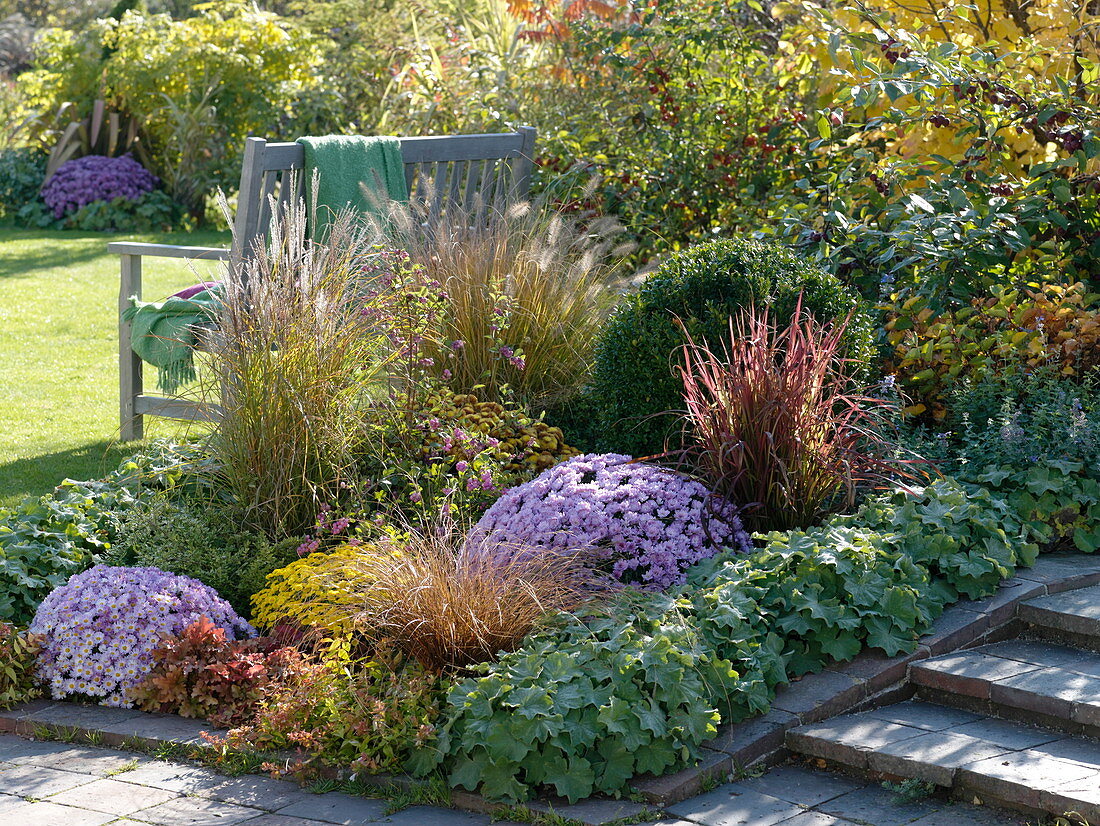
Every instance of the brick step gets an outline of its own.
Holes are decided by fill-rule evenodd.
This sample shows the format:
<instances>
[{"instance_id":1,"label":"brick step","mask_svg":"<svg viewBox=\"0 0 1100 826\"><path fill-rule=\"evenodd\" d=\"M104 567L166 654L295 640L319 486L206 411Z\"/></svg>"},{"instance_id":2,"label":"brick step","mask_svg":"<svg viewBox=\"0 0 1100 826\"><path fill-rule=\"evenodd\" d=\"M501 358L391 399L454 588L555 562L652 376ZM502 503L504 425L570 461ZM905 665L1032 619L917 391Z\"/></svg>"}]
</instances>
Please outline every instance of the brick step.
<instances>
[{"instance_id":1,"label":"brick step","mask_svg":"<svg viewBox=\"0 0 1100 826\"><path fill-rule=\"evenodd\" d=\"M1016 615L1029 625L1029 633L1034 636L1095 651L1100 651L1100 585L1074 591L1036 598L1019 604Z\"/></svg>"},{"instance_id":2,"label":"brick step","mask_svg":"<svg viewBox=\"0 0 1100 826\"><path fill-rule=\"evenodd\" d=\"M1039 725L1073 734L1100 739L1100 654L1041 641L1015 639L913 663L908 672L919 698L984 714Z\"/></svg>"},{"instance_id":3,"label":"brick step","mask_svg":"<svg viewBox=\"0 0 1100 826\"><path fill-rule=\"evenodd\" d=\"M1003 720L957 708L937 705L917 700L836 718L788 730L785 743L790 750L878 779L916 779L946 788L959 797L1012 808L1058 815L1075 810L1091 822L1100 822L1100 743L1056 731Z\"/></svg>"}]
</instances>

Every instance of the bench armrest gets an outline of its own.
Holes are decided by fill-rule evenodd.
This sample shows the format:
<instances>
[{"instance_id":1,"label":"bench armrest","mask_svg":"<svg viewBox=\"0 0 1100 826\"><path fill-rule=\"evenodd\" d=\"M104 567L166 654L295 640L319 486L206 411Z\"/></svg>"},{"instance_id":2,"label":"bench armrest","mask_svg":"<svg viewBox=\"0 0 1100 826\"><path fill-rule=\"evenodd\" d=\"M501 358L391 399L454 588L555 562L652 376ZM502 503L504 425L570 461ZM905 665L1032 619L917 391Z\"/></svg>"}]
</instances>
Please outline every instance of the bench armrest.
<instances>
[{"instance_id":1,"label":"bench armrest","mask_svg":"<svg viewBox=\"0 0 1100 826\"><path fill-rule=\"evenodd\" d=\"M106 246L109 252L122 255L145 256L188 259L193 260L229 260L231 252L227 249L219 248L142 243L136 242L111 242Z\"/></svg>"}]
</instances>

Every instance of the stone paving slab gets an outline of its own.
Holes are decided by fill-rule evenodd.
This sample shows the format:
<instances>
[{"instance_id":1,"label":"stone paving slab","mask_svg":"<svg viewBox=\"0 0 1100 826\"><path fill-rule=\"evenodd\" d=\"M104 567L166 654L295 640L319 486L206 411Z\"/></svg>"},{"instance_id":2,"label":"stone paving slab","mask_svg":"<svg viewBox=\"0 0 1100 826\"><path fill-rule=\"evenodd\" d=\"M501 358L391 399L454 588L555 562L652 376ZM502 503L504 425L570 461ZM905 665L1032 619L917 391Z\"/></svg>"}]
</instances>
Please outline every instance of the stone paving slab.
<instances>
[{"instance_id":1,"label":"stone paving slab","mask_svg":"<svg viewBox=\"0 0 1100 826\"><path fill-rule=\"evenodd\" d=\"M1013 816L1001 810L962 804L950 804L910 822L909 826L1004 826L1009 822L1034 826L1034 819L1026 819L1022 816Z\"/></svg>"},{"instance_id":2,"label":"stone paving slab","mask_svg":"<svg viewBox=\"0 0 1100 826\"><path fill-rule=\"evenodd\" d=\"M866 712L868 716L894 723L932 731L942 731L967 723L987 719L987 717L964 710L917 701L909 701Z\"/></svg>"},{"instance_id":3,"label":"stone paving slab","mask_svg":"<svg viewBox=\"0 0 1100 826\"><path fill-rule=\"evenodd\" d=\"M1094 554L1059 553L1041 555L1030 569L1019 569L1016 575L1046 585L1048 595L1070 590L1081 589L1100 583L1100 557Z\"/></svg>"},{"instance_id":4,"label":"stone paving slab","mask_svg":"<svg viewBox=\"0 0 1100 826\"><path fill-rule=\"evenodd\" d=\"M910 679L916 685L943 692L981 699L990 699L990 685L998 681L1037 670L1041 667L1036 664L1001 658L987 653L974 651L953 654L923 661L914 665L910 670Z\"/></svg>"},{"instance_id":5,"label":"stone paving slab","mask_svg":"<svg viewBox=\"0 0 1100 826\"><path fill-rule=\"evenodd\" d=\"M11 765L0 770L0 792L26 797L41 798L89 783L97 778L91 775L69 772L35 766Z\"/></svg>"},{"instance_id":6,"label":"stone paving slab","mask_svg":"<svg viewBox=\"0 0 1100 826\"><path fill-rule=\"evenodd\" d=\"M868 755L868 767L874 771L915 779L944 787L952 787L956 771L962 766L981 760L1005 754L1011 750L978 738L951 732L929 732L913 738L908 738L871 751Z\"/></svg>"},{"instance_id":7,"label":"stone paving slab","mask_svg":"<svg viewBox=\"0 0 1100 826\"><path fill-rule=\"evenodd\" d=\"M1076 811L1092 823L1100 822L1100 786L1095 775L1078 780L1070 780L1042 790L1040 794L1040 801L1042 808L1048 811Z\"/></svg>"},{"instance_id":8,"label":"stone paving slab","mask_svg":"<svg viewBox=\"0 0 1100 826\"><path fill-rule=\"evenodd\" d=\"M898 801L893 793L873 784L869 785L841 775L811 769L801 765L782 765L761 775L734 781L696 798L668 807L668 812L678 818L659 822L664 826L825 826L897 826L912 824L923 826L1023 826L1025 818L1005 812L937 799L908 803Z\"/></svg>"},{"instance_id":9,"label":"stone paving slab","mask_svg":"<svg viewBox=\"0 0 1100 826\"><path fill-rule=\"evenodd\" d=\"M736 782L737 787L808 807L816 806L860 788L865 784L839 774L809 771L802 768L784 765L772 769L757 777L747 778Z\"/></svg>"},{"instance_id":10,"label":"stone paving slab","mask_svg":"<svg viewBox=\"0 0 1100 826\"><path fill-rule=\"evenodd\" d=\"M257 818L246 822L246 826L331 826L321 821L300 818L293 816L287 816L275 814L264 814Z\"/></svg>"},{"instance_id":11,"label":"stone paving slab","mask_svg":"<svg viewBox=\"0 0 1100 826\"><path fill-rule=\"evenodd\" d=\"M841 818L837 816L815 811L807 811L788 820L783 822L780 826L861 826L852 821Z\"/></svg>"},{"instance_id":12,"label":"stone paving slab","mask_svg":"<svg viewBox=\"0 0 1100 826\"><path fill-rule=\"evenodd\" d=\"M24 806L9 811L5 816L5 821L20 826L100 826L117 821L115 815L60 805L47 801L27 802Z\"/></svg>"},{"instance_id":13,"label":"stone paving slab","mask_svg":"<svg viewBox=\"0 0 1100 826\"><path fill-rule=\"evenodd\" d=\"M1065 720L1076 720L1075 707L1079 705L1088 706L1095 700L1100 704L1100 678L1094 678L1057 668L1050 668L1017 675L992 683L990 698L994 703Z\"/></svg>"},{"instance_id":14,"label":"stone paving slab","mask_svg":"<svg viewBox=\"0 0 1100 826\"><path fill-rule=\"evenodd\" d=\"M979 738L999 746L1004 746L1011 750L1025 749L1057 741L1061 738L1059 733L1043 729L1026 726L994 718L987 718L968 723L964 723L951 728L953 732Z\"/></svg>"},{"instance_id":15,"label":"stone paving slab","mask_svg":"<svg viewBox=\"0 0 1100 826\"><path fill-rule=\"evenodd\" d=\"M96 730L118 743L133 739L153 744L168 743L183 745L200 745L204 743L204 733L223 737L228 731L212 727L208 722L164 714L148 714L142 713L139 717L122 719L106 725L100 726Z\"/></svg>"},{"instance_id":16,"label":"stone paving slab","mask_svg":"<svg viewBox=\"0 0 1100 826\"><path fill-rule=\"evenodd\" d=\"M772 704L772 708L795 715L804 723L815 722L840 713L855 706L867 696L865 682L840 671L827 670L820 673L807 676L780 689Z\"/></svg>"},{"instance_id":17,"label":"stone paving slab","mask_svg":"<svg viewBox=\"0 0 1100 826\"><path fill-rule=\"evenodd\" d=\"M865 713L847 716L799 728L788 733L788 745L797 752L827 760L858 770L868 769L868 752L896 742L914 738L927 734L926 730L878 719Z\"/></svg>"},{"instance_id":18,"label":"stone paving slab","mask_svg":"<svg viewBox=\"0 0 1100 826\"><path fill-rule=\"evenodd\" d=\"M1019 616L1026 622L1049 629L1087 636L1100 636L1100 585L1067 593L1041 597L1023 603L1020 607Z\"/></svg>"},{"instance_id":19,"label":"stone paving slab","mask_svg":"<svg viewBox=\"0 0 1100 826\"><path fill-rule=\"evenodd\" d=\"M171 791L180 794L201 794L215 788L225 781L225 777L214 772L188 765L153 760L145 763L132 770L116 776L116 779L122 782Z\"/></svg>"},{"instance_id":20,"label":"stone paving slab","mask_svg":"<svg viewBox=\"0 0 1100 826\"><path fill-rule=\"evenodd\" d=\"M1045 641L1026 639L1014 639L980 647L976 650L994 656L1032 664L1042 667L1057 667L1089 675L1100 676L1096 657L1080 649Z\"/></svg>"},{"instance_id":21,"label":"stone paving slab","mask_svg":"<svg viewBox=\"0 0 1100 826\"><path fill-rule=\"evenodd\" d=\"M1090 740L1068 737L1030 747L1031 751L1046 754L1059 759L1076 762L1095 767L1100 767L1100 743Z\"/></svg>"},{"instance_id":22,"label":"stone paving slab","mask_svg":"<svg viewBox=\"0 0 1100 826\"><path fill-rule=\"evenodd\" d=\"M211 799L273 812L306 800L316 800L316 796L283 781L267 777L249 775L226 779L207 789L202 794Z\"/></svg>"},{"instance_id":23,"label":"stone paving slab","mask_svg":"<svg viewBox=\"0 0 1100 826\"><path fill-rule=\"evenodd\" d=\"M0 816L11 810L19 807L25 805L26 801L22 798L14 795L0 793Z\"/></svg>"},{"instance_id":24,"label":"stone paving slab","mask_svg":"<svg viewBox=\"0 0 1100 826\"><path fill-rule=\"evenodd\" d=\"M64 751L57 751L50 753L24 756L11 761L23 765L30 765L67 771L94 774L101 777L134 770L142 765L152 762L151 758L141 757L130 754L99 748L67 745Z\"/></svg>"},{"instance_id":25,"label":"stone paving slab","mask_svg":"<svg viewBox=\"0 0 1100 826\"><path fill-rule=\"evenodd\" d=\"M175 797L169 801L128 814L131 819L157 826L233 826L255 818L258 813L256 809L201 798L183 797Z\"/></svg>"},{"instance_id":26,"label":"stone paving slab","mask_svg":"<svg viewBox=\"0 0 1100 826\"><path fill-rule=\"evenodd\" d=\"M0 762L17 763L26 762L42 756L53 755L67 751L72 747L67 744L50 741L39 741L0 735Z\"/></svg>"},{"instance_id":27,"label":"stone paving slab","mask_svg":"<svg viewBox=\"0 0 1100 826\"><path fill-rule=\"evenodd\" d=\"M804 808L794 803L742 788L733 782L706 794L667 807L668 812L679 817L707 826L773 826L801 814Z\"/></svg>"},{"instance_id":28,"label":"stone paving slab","mask_svg":"<svg viewBox=\"0 0 1100 826\"><path fill-rule=\"evenodd\" d=\"M489 821L485 816L456 811L451 809L427 806L417 806L397 812L386 817L384 821L389 826L487 826ZM494 826L507 826L507 822L499 821Z\"/></svg>"},{"instance_id":29,"label":"stone paving slab","mask_svg":"<svg viewBox=\"0 0 1100 826\"><path fill-rule=\"evenodd\" d=\"M990 630L992 625L989 614L985 609L985 604L981 602L963 602L947 607L935 623L932 631L921 638L919 651L926 656L935 656L969 646Z\"/></svg>"},{"instance_id":30,"label":"stone paving slab","mask_svg":"<svg viewBox=\"0 0 1100 826\"><path fill-rule=\"evenodd\" d=\"M177 794L169 791L125 783L110 779L98 779L88 783L50 796L50 802L111 814L117 816L130 815L141 810L164 803L177 797Z\"/></svg>"},{"instance_id":31,"label":"stone paving slab","mask_svg":"<svg viewBox=\"0 0 1100 826\"><path fill-rule=\"evenodd\" d=\"M827 802L818 808L823 812L860 823L874 824L874 826L905 826L948 806L947 802L931 799L908 803L899 803L895 798L894 794L880 787L868 786ZM960 826L968 826L964 814L955 821Z\"/></svg>"},{"instance_id":32,"label":"stone paving slab","mask_svg":"<svg viewBox=\"0 0 1100 826\"><path fill-rule=\"evenodd\" d=\"M350 826L382 819L387 805L386 801L356 797L340 793L329 793L322 795L315 795L308 799L300 800L281 809L276 813L283 815L289 815L320 820L326 823Z\"/></svg>"},{"instance_id":33,"label":"stone paving slab","mask_svg":"<svg viewBox=\"0 0 1100 826\"><path fill-rule=\"evenodd\" d=\"M959 782L962 787L1007 803L1037 810L1042 807L1041 793L1045 789L1090 778L1094 785L1100 783L1100 775L1095 768L1060 760L1041 753L1026 750L998 756L962 767L959 772Z\"/></svg>"}]
</instances>

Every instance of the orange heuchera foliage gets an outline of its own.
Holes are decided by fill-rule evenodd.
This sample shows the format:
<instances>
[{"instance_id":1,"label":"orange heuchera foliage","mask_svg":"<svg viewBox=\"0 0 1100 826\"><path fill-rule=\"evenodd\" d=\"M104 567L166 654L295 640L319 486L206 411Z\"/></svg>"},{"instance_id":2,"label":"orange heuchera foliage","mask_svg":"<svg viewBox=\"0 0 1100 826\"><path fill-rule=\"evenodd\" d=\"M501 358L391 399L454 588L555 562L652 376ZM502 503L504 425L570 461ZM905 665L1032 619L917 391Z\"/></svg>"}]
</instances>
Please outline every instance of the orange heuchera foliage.
<instances>
[{"instance_id":1,"label":"orange heuchera foliage","mask_svg":"<svg viewBox=\"0 0 1100 826\"><path fill-rule=\"evenodd\" d=\"M285 647L268 638L237 641L227 639L225 632L203 616L185 629L179 637L166 637L153 654L154 666L148 678L131 692L131 699L141 710L174 713L182 716L206 719L216 725L236 725L249 720L267 687L306 663L297 649Z\"/></svg>"}]
</instances>

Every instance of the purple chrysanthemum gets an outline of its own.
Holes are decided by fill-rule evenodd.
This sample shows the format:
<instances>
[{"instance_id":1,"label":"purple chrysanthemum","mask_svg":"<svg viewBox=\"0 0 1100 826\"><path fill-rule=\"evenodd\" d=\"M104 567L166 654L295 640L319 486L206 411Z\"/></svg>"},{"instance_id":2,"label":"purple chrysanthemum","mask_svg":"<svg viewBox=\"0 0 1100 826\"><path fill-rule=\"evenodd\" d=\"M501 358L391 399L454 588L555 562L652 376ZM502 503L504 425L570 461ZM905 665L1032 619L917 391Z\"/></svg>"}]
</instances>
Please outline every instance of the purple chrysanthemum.
<instances>
[{"instance_id":1,"label":"purple chrysanthemum","mask_svg":"<svg viewBox=\"0 0 1100 826\"><path fill-rule=\"evenodd\" d=\"M255 636L256 632L214 590L192 578L171 574L154 567L113 567L99 565L70 578L67 583L53 590L39 606L29 630L45 637L38 660L37 677L48 686L54 700L75 694L102 698L103 705L129 707L129 690L147 678L152 665L151 652L160 644L162 635L176 635L204 616L231 636Z\"/></svg>"},{"instance_id":2,"label":"purple chrysanthemum","mask_svg":"<svg viewBox=\"0 0 1100 826\"><path fill-rule=\"evenodd\" d=\"M88 204L99 201L110 201L120 197L133 201L156 188L160 181L129 155L118 157L89 155L63 163L42 187L41 194L44 202L52 211L55 218L59 219L76 211Z\"/></svg>"},{"instance_id":3,"label":"purple chrysanthemum","mask_svg":"<svg viewBox=\"0 0 1100 826\"><path fill-rule=\"evenodd\" d=\"M556 465L532 481L509 490L489 508L474 528L475 534L504 543L569 550L590 546L597 558L609 562L612 574L620 579L663 588L682 582L686 568L726 547L741 552L751 549L751 541L738 519L735 508L719 500L704 485L658 466L631 462L630 457L616 454L587 454Z\"/></svg>"}]
</instances>

